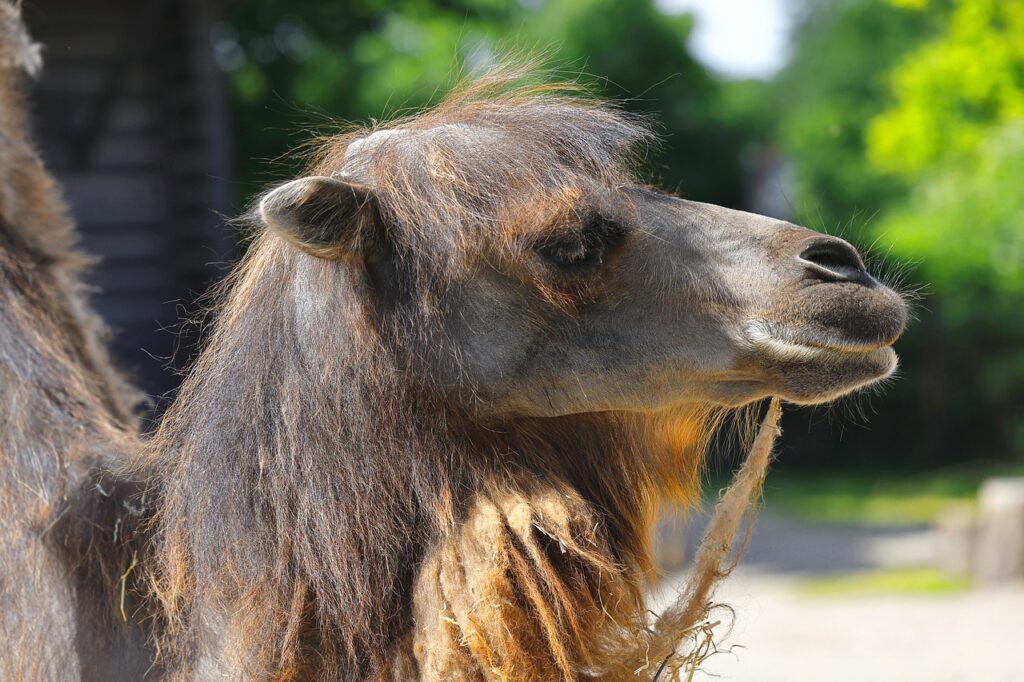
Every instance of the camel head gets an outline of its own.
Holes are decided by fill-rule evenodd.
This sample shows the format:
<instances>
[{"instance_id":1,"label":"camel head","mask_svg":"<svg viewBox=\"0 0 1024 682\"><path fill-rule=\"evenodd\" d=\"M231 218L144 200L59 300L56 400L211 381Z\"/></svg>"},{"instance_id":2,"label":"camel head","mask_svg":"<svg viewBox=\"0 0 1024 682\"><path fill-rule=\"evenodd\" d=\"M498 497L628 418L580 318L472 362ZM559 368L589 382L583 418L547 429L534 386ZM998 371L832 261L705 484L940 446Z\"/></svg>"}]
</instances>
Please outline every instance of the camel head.
<instances>
[{"instance_id":1,"label":"camel head","mask_svg":"<svg viewBox=\"0 0 1024 682\"><path fill-rule=\"evenodd\" d=\"M609 411L654 411L696 403L735 407L773 394L796 403L823 403L889 376L898 363L892 345L904 328L908 310L901 296L872 276L855 248L843 240L775 219L678 198L640 185L630 173L650 138L640 122L600 104L544 93L464 93L419 117L332 141L305 176L271 190L260 200L259 216L270 232L309 257L346 271L388 344L417 379L453 404L483 418L542 417Z\"/></svg>"}]
</instances>

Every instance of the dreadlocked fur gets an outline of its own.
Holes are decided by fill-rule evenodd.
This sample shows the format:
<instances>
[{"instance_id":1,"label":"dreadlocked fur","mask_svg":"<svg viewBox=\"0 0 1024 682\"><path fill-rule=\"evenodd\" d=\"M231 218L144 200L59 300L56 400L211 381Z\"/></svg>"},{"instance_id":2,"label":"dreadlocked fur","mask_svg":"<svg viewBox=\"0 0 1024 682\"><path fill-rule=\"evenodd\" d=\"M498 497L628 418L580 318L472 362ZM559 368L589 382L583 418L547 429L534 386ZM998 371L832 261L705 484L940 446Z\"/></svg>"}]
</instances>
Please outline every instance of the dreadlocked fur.
<instances>
[{"instance_id":1,"label":"dreadlocked fur","mask_svg":"<svg viewBox=\"0 0 1024 682\"><path fill-rule=\"evenodd\" d=\"M505 70L468 84L426 114L389 124L387 135L364 129L322 141L308 174L372 178L379 221L385 228L401 286L385 298L370 284L372 273L304 253L273 232L259 230L244 261L223 285L216 329L152 442L148 465L159 484L154 583L168 625L160 647L182 677L235 676L254 679L484 679L571 679L609 669L601 641L617 623L644 624L642 588L653 575L647 538L659 504L693 499L702 453L720 415L709 409L654 416L618 412L479 424L472 409L452 407L433 382L430 368L459 360L439 329L441 291L466 273L474 258L511 258L523 232L543 230L587 190L627 182L638 147L651 139L641 122L602 104L568 95L564 89L515 85L522 74ZM456 156L447 135L470 136L487 130L488 148ZM573 305L560 291L553 304ZM489 599L486 610L468 603Z\"/></svg>"}]
</instances>

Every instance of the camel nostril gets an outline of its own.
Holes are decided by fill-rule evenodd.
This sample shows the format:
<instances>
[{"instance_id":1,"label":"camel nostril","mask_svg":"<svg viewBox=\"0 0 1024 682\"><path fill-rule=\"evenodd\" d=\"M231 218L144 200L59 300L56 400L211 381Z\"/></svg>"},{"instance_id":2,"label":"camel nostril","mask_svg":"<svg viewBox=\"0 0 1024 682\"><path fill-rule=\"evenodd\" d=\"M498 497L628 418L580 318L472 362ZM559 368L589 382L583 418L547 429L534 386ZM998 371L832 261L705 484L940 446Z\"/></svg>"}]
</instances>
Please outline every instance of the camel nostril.
<instances>
[{"instance_id":1,"label":"camel nostril","mask_svg":"<svg viewBox=\"0 0 1024 682\"><path fill-rule=\"evenodd\" d=\"M858 281L866 284L870 279L859 254L851 245L841 239L827 239L815 242L801 252L799 258L803 261L805 266L815 274L834 281Z\"/></svg>"}]
</instances>

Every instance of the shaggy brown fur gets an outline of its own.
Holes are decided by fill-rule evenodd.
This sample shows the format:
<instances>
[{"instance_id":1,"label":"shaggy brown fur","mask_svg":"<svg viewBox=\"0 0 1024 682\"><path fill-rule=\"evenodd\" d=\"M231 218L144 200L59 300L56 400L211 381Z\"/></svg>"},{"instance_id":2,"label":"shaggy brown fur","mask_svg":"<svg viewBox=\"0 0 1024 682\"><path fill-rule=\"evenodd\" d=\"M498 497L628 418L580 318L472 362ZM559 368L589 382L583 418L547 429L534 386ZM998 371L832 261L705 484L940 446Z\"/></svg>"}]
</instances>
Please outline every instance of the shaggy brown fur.
<instances>
[{"instance_id":1,"label":"shaggy brown fur","mask_svg":"<svg viewBox=\"0 0 1024 682\"><path fill-rule=\"evenodd\" d=\"M38 48L27 38L15 7L0 3L0 250L0 583L0 680L100 679L110 675L128 676L142 672L150 664L143 652L143 638L138 628L125 626L115 611L119 579L136 547L132 539L131 485L115 482L101 470L132 446L137 424L131 407L138 397L114 370L103 348L104 329L88 308L80 274L87 261L74 250L74 235L61 196L29 141L20 70L38 69Z\"/></svg>"}]
</instances>

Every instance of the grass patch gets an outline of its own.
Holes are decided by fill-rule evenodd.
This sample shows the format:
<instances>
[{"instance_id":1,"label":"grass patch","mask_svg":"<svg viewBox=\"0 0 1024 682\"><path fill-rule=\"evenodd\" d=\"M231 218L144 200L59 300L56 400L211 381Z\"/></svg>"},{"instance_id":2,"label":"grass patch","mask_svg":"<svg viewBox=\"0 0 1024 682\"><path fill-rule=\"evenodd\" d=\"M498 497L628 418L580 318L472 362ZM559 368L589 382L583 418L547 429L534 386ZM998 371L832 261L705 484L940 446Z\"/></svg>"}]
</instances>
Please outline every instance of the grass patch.
<instances>
[{"instance_id":1,"label":"grass patch","mask_svg":"<svg viewBox=\"0 0 1024 682\"><path fill-rule=\"evenodd\" d=\"M945 509L954 504L974 504L980 484L991 476L1024 476L1024 466L1001 465L964 467L905 475L854 473L795 474L787 472L774 472L768 476L764 490L766 508L812 521L880 525L923 523L931 522Z\"/></svg>"},{"instance_id":2,"label":"grass patch","mask_svg":"<svg viewBox=\"0 0 1024 682\"><path fill-rule=\"evenodd\" d=\"M800 592L807 596L819 598L838 598L889 595L945 595L963 592L969 587L969 581L965 578L948 576L934 569L924 568L916 569L891 569L823 578L815 578L804 581L800 586Z\"/></svg>"}]
</instances>

